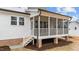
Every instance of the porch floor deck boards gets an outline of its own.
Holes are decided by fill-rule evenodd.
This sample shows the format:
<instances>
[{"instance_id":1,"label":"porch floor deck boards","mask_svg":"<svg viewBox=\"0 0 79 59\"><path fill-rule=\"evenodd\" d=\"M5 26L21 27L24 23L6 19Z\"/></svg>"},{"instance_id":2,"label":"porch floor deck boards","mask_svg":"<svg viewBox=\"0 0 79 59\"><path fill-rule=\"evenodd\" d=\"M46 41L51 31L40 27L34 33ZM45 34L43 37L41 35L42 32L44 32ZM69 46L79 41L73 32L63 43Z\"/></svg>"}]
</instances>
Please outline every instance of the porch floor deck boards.
<instances>
[{"instance_id":1,"label":"porch floor deck boards","mask_svg":"<svg viewBox=\"0 0 79 59\"><path fill-rule=\"evenodd\" d=\"M56 35L44 36L39 36L39 39L46 39L59 37L68 36L68 34L59 34L61 35ZM37 39L37 36L34 36L35 39Z\"/></svg>"}]
</instances>

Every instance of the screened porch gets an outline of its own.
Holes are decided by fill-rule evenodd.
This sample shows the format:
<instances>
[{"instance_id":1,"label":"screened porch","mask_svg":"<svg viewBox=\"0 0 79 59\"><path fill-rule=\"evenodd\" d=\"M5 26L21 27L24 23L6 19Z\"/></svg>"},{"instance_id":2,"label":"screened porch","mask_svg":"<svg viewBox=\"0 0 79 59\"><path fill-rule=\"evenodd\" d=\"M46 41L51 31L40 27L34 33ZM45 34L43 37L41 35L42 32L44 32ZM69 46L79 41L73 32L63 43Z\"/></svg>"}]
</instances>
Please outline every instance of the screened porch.
<instances>
[{"instance_id":1,"label":"screened porch","mask_svg":"<svg viewBox=\"0 0 79 59\"><path fill-rule=\"evenodd\" d=\"M63 35L68 34L68 20L66 19L61 19L52 17L40 16L33 16L35 17L31 17L30 22L31 20L31 34L34 36L38 36L36 35L41 36L48 36L59 35Z\"/></svg>"}]
</instances>

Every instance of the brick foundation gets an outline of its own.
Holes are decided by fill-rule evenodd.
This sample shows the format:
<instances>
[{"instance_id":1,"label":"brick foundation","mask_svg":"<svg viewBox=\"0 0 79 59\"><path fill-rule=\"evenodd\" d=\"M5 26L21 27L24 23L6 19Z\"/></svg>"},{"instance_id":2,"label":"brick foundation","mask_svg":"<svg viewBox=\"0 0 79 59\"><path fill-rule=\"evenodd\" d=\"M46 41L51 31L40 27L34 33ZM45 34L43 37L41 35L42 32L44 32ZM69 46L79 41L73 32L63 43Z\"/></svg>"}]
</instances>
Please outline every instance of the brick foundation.
<instances>
[{"instance_id":1,"label":"brick foundation","mask_svg":"<svg viewBox=\"0 0 79 59\"><path fill-rule=\"evenodd\" d=\"M0 46L6 46L17 45L23 42L21 41L24 39L20 38L15 38L17 39L12 39L0 40Z\"/></svg>"}]
</instances>

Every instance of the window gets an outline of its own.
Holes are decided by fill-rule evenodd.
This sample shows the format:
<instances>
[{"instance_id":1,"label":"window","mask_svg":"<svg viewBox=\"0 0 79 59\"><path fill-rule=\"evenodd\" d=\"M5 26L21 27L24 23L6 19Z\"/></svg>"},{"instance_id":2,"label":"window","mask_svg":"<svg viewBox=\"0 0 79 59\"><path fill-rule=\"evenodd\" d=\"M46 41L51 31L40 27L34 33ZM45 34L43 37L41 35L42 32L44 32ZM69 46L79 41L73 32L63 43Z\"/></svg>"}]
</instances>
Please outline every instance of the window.
<instances>
[{"instance_id":1,"label":"window","mask_svg":"<svg viewBox=\"0 0 79 59\"><path fill-rule=\"evenodd\" d=\"M11 25L17 25L17 17L11 16Z\"/></svg>"},{"instance_id":2,"label":"window","mask_svg":"<svg viewBox=\"0 0 79 59\"><path fill-rule=\"evenodd\" d=\"M24 25L24 18L23 17L19 17L19 25Z\"/></svg>"}]
</instances>

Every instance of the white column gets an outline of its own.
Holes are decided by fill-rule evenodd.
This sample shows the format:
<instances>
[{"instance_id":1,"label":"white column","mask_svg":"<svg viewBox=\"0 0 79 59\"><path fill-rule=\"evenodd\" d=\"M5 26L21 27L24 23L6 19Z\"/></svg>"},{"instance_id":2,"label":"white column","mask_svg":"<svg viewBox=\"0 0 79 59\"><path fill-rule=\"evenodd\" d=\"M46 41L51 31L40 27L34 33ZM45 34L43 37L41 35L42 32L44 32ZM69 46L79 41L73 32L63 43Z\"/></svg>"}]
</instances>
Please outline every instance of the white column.
<instances>
[{"instance_id":1,"label":"white column","mask_svg":"<svg viewBox=\"0 0 79 59\"><path fill-rule=\"evenodd\" d=\"M68 21L68 34L66 39L67 39L68 42L69 40L69 22L70 18Z\"/></svg>"},{"instance_id":2,"label":"white column","mask_svg":"<svg viewBox=\"0 0 79 59\"><path fill-rule=\"evenodd\" d=\"M38 36L40 36L40 15L38 18Z\"/></svg>"},{"instance_id":3,"label":"white column","mask_svg":"<svg viewBox=\"0 0 79 59\"><path fill-rule=\"evenodd\" d=\"M58 35L58 19L56 17L56 35Z\"/></svg>"},{"instance_id":4,"label":"white column","mask_svg":"<svg viewBox=\"0 0 79 59\"><path fill-rule=\"evenodd\" d=\"M69 24L70 18L68 21L68 36L69 34Z\"/></svg>"},{"instance_id":5,"label":"white column","mask_svg":"<svg viewBox=\"0 0 79 59\"><path fill-rule=\"evenodd\" d=\"M37 44L36 44L38 48L41 48L42 46L42 39L38 38L40 37L40 15L38 18L38 35Z\"/></svg>"},{"instance_id":6,"label":"white column","mask_svg":"<svg viewBox=\"0 0 79 59\"><path fill-rule=\"evenodd\" d=\"M58 38L57 36L55 40L54 38L54 43L57 44L58 44Z\"/></svg>"},{"instance_id":7,"label":"white column","mask_svg":"<svg viewBox=\"0 0 79 59\"><path fill-rule=\"evenodd\" d=\"M33 37L34 35L34 26L35 20L34 22L35 18L34 16L33 18Z\"/></svg>"},{"instance_id":8,"label":"white column","mask_svg":"<svg viewBox=\"0 0 79 59\"><path fill-rule=\"evenodd\" d=\"M64 31L64 18L63 21L63 34L65 34Z\"/></svg>"},{"instance_id":9,"label":"white column","mask_svg":"<svg viewBox=\"0 0 79 59\"><path fill-rule=\"evenodd\" d=\"M33 38L32 45L34 45L34 40Z\"/></svg>"},{"instance_id":10,"label":"white column","mask_svg":"<svg viewBox=\"0 0 79 59\"><path fill-rule=\"evenodd\" d=\"M48 34L50 37L50 17L48 17Z\"/></svg>"},{"instance_id":11,"label":"white column","mask_svg":"<svg viewBox=\"0 0 79 59\"><path fill-rule=\"evenodd\" d=\"M37 47L40 48L42 47L42 39L39 39L38 42Z\"/></svg>"},{"instance_id":12,"label":"white column","mask_svg":"<svg viewBox=\"0 0 79 59\"><path fill-rule=\"evenodd\" d=\"M58 20L56 17L56 35L58 35ZM57 44L58 44L58 36L57 36L55 40L54 38L54 43Z\"/></svg>"}]
</instances>

